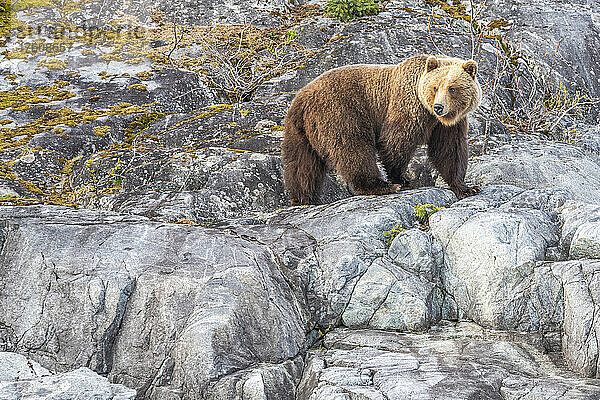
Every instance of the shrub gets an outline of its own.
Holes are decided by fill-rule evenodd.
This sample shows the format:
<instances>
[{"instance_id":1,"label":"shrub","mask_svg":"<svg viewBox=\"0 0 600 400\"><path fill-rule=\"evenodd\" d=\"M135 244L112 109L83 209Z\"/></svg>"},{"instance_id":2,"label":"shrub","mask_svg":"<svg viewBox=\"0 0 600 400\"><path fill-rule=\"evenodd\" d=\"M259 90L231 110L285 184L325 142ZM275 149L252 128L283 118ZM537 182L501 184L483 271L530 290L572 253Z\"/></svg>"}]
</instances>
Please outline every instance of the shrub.
<instances>
[{"instance_id":1,"label":"shrub","mask_svg":"<svg viewBox=\"0 0 600 400\"><path fill-rule=\"evenodd\" d=\"M378 1L374 0L329 0L325 6L325 10L328 16L344 21L351 21L365 16L378 14L380 11L380 6Z\"/></svg>"}]
</instances>

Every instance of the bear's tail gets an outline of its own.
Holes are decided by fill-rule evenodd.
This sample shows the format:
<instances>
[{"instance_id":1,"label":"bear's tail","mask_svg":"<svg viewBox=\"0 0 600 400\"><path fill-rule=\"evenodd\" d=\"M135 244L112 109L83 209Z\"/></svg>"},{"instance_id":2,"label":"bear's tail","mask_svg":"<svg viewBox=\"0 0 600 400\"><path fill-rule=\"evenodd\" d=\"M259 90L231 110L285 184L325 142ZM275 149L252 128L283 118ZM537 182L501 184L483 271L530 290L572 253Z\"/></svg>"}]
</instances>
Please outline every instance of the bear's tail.
<instances>
[{"instance_id":1,"label":"bear's tail","mask_svg":"<svg viewBox=\"0 0 600 400\"><path fill-rule=\"evenodd\" d=\"M304 128L304 121L301 108L303 108L298 106L297 102L293 102L287 115L284 123L285 127L284 138L281 145L282 157L284 168L284 185L290 199L290 205L316 204L320 204L320 193L326 169L326 164L309 143Z\"/></svg>"}]
</instances>

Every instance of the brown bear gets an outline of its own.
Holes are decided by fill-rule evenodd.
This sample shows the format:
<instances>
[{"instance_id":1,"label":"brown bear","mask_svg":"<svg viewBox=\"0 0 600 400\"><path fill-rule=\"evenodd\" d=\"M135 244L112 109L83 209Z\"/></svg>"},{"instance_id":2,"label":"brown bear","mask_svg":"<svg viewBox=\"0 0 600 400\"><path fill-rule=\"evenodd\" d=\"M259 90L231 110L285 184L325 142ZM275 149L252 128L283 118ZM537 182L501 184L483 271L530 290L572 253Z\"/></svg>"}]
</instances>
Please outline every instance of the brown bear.
<instances>
[{"instance_id":1,"label":"brown bear","mask_svg":"<svg viewBox=\"0 0 600 400\"><path fill-rule=\"evenodd\" d=\"M427 143L429 159L459 199L476 193L479 189L466 186L464 182L468 157L467 133L468 129L467 114L476 109L481 99L481 88L476 78L477 66L475 61L442 56L420 55L408 59L398 65L353 65L337 68L324 73L298 92L289 109L284 122L285 131L282 146L282 158L284 166L284 184L292 205L318 204L322 184L327 168L334 168L355 194L390 194L406 187L409 183L403 174L417 146ZM377 165L378 156L386 172L389 182L383 180Z\"/></svg>"}]
</instances>

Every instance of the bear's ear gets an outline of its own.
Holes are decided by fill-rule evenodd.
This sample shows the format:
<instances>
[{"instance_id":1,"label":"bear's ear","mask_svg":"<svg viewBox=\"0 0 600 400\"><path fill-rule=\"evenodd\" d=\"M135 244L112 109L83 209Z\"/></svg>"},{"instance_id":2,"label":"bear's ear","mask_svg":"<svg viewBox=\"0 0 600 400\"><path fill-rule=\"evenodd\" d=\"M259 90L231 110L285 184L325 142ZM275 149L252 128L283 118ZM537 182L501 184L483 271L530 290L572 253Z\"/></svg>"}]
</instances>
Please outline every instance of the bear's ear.
<instances>
[{"instance_id":1,"label":"bear's ear","mask_svg":"<svg viewBox=\"0 0 600 400\"><path fill-rule=\"evenodd\" d=\"M477 63L473 60L469 60L462 64L463 69L474 79L477 72Z\"/></svg>"},{"instance_id":2,"label":"bear's ear","mask_svg":"<svg viewBox=\"0 0 600 400\"><path fill-rule=\"evenodd\" d=\"M426 61L426 72L430 72L435 69L438 68L439 64L439 63L436 57L434 56L429 56Z\"/></svg>"}]
</instances>

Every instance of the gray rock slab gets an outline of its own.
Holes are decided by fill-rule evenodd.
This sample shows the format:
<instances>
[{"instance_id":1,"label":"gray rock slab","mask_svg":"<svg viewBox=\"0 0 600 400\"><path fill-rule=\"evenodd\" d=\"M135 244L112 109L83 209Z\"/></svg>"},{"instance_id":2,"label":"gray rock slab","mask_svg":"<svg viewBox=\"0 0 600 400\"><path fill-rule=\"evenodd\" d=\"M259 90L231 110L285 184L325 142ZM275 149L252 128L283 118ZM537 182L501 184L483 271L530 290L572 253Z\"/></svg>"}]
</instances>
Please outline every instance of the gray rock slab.
<instances>
[{"instance_id":1,"label":"gray rock slab","mask_svg":"<svg viewBox=\"0 0 600 400\"><path fill-rule=\"evenodd\" d=\"M439 207L447 207L457 198L448 190L437 188L426 188L422 189L406 191L400 194L385 196L356 196L323 206L293 207L281 210L267 219L267 225L283 226L299 230L312 239L315 243L312 251L302 256L299 267L310 291L311 301L310 307L317 316L318 325L325 327L336 325L347 306L356 284L361 277L377 259L384 256L387 252L384 233L399 225L408 228L418 225L414 209L415 204L434 204ZM410 277L409 272L397 270L404 277ZM382 276L383 286L389 285L386 278ZM399 280L400 286L403 278L393 278L389 275L389 279ZM425 326L420 322L413 322L418 326ZM399 286L395 286L398 291L402 290Z\"/></svg>"},{"instance_id":2,"label":"gray rock slab","mask_svg":"<svg viewBox=\"0 0 600 400\"><path fill-rule=\"evenodd\" d=\"M391 329L403 331L423 331L439 320L441 313L441 295L435 284L428 281L403 269L389 259L384 257L374 261L360 278L355 286L348 303L342 315L342 323L349 327L371 327L377 329Z\"/></svg>"},{"instance_id":3,"label":"gray rock slab","mask_svg":"<svg viewBox=\"0 0 600 400\"><path fill-rule=\"evenodd\" d=\"M547 213L533 209L517 209L499 208L483 211L466 207L454 207L439 211L430 217L429 223L433 237L441 243L444 253L444 261L441 271L441 279L445 290L454 300L465 317L470 318L485 326L501 329L512 329L537 330L539 318L530 316L528 301L531 288L531 277L534 272L536 261L544 260L546 248L558 243L558 226Z\"/></svg>"},{"instance_id":4,"label":"gray rock slab","mask_svg":"<svg viewBox=\"0 0 600 400\"><path fill-rule=\"evenodd\" d=\"M50 375L50 372L38 363L20 354L9 352L0 352L0 382L7 382L31 379L45 375Z\"/></svg>"},{"instance_id":5,"label":"gray rock slab","mask_svg":"<svg viewBox=\"0 0 600 400\"><path fill-rule=\"evenodd\" d=\"M562 342L563 353L569 367L576 372L587 377L600 378L599 365L600 350L598 343L600 336L600 323L598 316L600 309L600 261L594 260L579 260L553 263L551 267L553 273L560 279L564 293L564 322Z\"/></svg>"},{"instance_id":6,"label":"gray rock slab","mask_svg":"<svg viewBox=\"0 0 600 400\"><path fill-rule=\"evenodd\" d=\"M144 161L131 159L134 164L138 162L144 164L124 172L122 188L114 193L103 194L91 197L85 202L88 207L147 216L155 220L170 222L186 219L196 222L212 223L223 219L240 217L253 213L266 213L288 206L289 202L284 192L281 162L277 156L246 151L221 148L209 148L191 152L178 152L164 151L158 152ZM348 196L348 194L331 176L327 176L324 188L323 202L331 202ZM77 174L76 183L86 182L90 177L86 172L85 163L81 162ZM126 160L131 156L135 158L135 151L122 159Z\"/></svg>"},{"instance_id":7,"label":"gray rock slab","mask_svg":"<svg viewBox=\"0 0 600 400\"><path fill-rule=\"evenodd\" d=\"M600 166L587 156L582 150L567 144L522 142L514 145L510 144L492 150L490 154L471 159L467 173L467 180L481 186L503 184L508 184L527 189L538 188L561 188L566 190L577 200L592 202L597 202L600 197Z\"/></svg>"},{"instance_id":8,"label":"gray rock slab","mask_svg":"<svg viewBox=\"0 0 600 400\"><path fill-rule=\"evenodd\" d=\"M113 384L103 377L84 367L71 371L57 374L42 367L37 363L19 354L7 352L0 352L0 397L4 400L117 400L132 400L136 398L136 391L119 384Z\"/></svg>"},{"instance_id":9,"label":"gray rock slab","mask_svg":"<svg viewBox=\"0 0 600 400\"><path fill-rule=\"evenodd\" d=\"M1 208L2 232L0 311L3 330L13 339L14 350L27 353L49 368L60 372L84 365L99 373L107 374L111 381L137 389L140 396L151 399L198 398L210 393L210 386L220 378L258 363L279 363L296 356L304 346L307 316L293 292L277 267L277 262L268 248L228 233L197 227L155 223L143 218L59 207Z\"/></svg>"},{"instance_id":10,"label":"gray rock slab","mask_svg":"<svg viewBox=\"0 0 600 400\"><path fill-rule=\"evenodd\" d=\"M210 400L233 399L240 400L261 400L271 398L283 400L296 400L295 392L302 376L304 364L302 357L300 356L279 364L265 364L246 370L235 373L220 380L214 386L207 398Z\"/></svg>"},{"instance_id":11,"label":"gray rock slab","mask_svg":"<svg viewBox=\"0 0 600 400\"><path fill-rule=\"evenodd\" d=\"M560 247L563 253L568 254L570 259L582 259L589 258L596 259L600 258L600 204L595 204L571 201L566 203L560 210L560 219L562 223L562 232L560 242Z\"/></svg>"},{"instance_id":12,"label":"gray rock slab","mask_svg":"<svg viewBox=\"0 0 600 400\"><path fill-rule=\"evenodd\" d=\"M400 232L393 240L387 253L391 259L403 268L425 278L430 281L437 282L439 277L439 267L442 263L443 259L443 254L441 246L438 241L434 241L430 234L420 229L413 228Z\"/></svg>"},{"instance_id":13,"label":"gray rock slab","mask_svg":"<svg viewBox=\"0 0 600 400\"><path fill-rule=\"evenodd\" d=\"M576 379L565 367L556 366L544 352L529 343L528 339L482 329L476 325L468 323L444 324L426 334L395 333L369 330L336 330L326 335L323 351L316 351L307 365L299 391L300 399L315 400L348 399L426 400L487 399L541 399L562 400L591 399L600 396L600 385L596 379Z\"/></svg>"}]
</instances>

